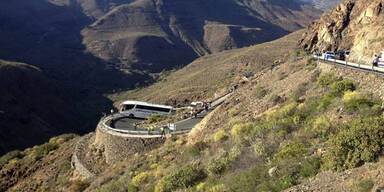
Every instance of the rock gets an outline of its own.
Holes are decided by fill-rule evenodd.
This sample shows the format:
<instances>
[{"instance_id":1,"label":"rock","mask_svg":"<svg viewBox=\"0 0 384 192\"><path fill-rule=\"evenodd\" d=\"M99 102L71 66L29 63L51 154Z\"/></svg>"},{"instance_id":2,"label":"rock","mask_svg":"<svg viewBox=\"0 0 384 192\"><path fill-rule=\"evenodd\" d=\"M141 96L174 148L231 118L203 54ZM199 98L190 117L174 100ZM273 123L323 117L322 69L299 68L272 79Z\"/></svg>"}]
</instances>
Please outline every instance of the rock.
<instances>
[{"instance_id":1,"label":"rock","mask_svg":"<svg viewBox=\"0 0 384 192\"><path fill-rule=\"evenodd\" d=\"M276 167L272 167L274 168L269 169L268 173L270 177L272 177L278 172L278 168Z\"/></svg>"}]
</instances>

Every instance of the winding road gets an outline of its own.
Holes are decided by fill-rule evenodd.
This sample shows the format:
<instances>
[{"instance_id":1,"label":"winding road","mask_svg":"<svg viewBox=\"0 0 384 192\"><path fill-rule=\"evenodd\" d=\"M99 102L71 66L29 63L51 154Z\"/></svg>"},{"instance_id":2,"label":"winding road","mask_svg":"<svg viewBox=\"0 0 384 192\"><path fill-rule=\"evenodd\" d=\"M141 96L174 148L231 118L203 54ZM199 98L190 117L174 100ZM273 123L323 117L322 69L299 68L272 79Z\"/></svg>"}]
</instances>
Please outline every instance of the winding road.
<instances>
[{"instance_id":1,"label":"winding road","mask_svg":"<svg viewBox=\"0 0 384 192\"><path fill-rule=\"evenodd\" d=\"M160 127L156 127L154 130L149 133L148 132L146 128L134 127L135 123L138 123L144 121L141 119L134 119L126 117L121 117L112 120L109 126L106 126L108 129L116 132L129 134L136 135L159 135L161 134ZM175 130L171 131L174 133L181 133L188 132L197 124L208 114L225 101L229 96L233 94L233 92L230 92L214 101L211 104L211 106L208 111L202 111L202 112L198 114L196 118L189 118L173 123Z\"/></svg>"}]
</instances>

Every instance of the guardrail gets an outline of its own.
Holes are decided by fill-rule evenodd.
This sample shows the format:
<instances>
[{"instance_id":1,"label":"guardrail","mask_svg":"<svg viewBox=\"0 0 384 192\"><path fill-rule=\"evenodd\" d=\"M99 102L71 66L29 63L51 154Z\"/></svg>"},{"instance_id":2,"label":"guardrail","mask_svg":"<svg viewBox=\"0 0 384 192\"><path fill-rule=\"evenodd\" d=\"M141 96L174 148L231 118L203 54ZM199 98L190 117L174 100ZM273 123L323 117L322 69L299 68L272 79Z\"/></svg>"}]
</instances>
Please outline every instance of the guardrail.
<instances>
[{"instance_id":1,"label":"guardrail","mask_svg":"<svg viewBox=\"0 0 384 192\"><path fill-rule=\"evenodd\" d=\"M315 59L327 62L333 64L341 66L346 67L363 71L375 73L380 74L384 74L384 69L383 67L379 67L362 64L359 64L346 61L334 59L326 59L320 56L315 56L317 55L313 56Z\"/></svg>"},{"instance_id":2,"label":"guardrail","mask_svg":"<svg viewBox=\"0 0 384 192\"><path fill-rule=\"evenodd\" d=\"M119 134L119 136L123 136L120 134L124 134L125 136L132 137L142 137L149 138L162 137L164 136L163 132L158 130L162 127L167 127L167 129L165 129L165 134L169 134L174 135L182 134L190 132L193 127L177 127L177 124L179 124L186 121L192 120L192 117L170 124L156 127L151 131L150 132L142 130L132 130L118 129L111 127L112 121L124 117L119 114L114 114L109 116L108 116L101 119L99 124L98 127L104 129L104 130L112 132L111 134ZM230 92L210 103L212 104L210 108L211 109L213 109L224 102L233 92Z\"/></svg>"}]
</instances>

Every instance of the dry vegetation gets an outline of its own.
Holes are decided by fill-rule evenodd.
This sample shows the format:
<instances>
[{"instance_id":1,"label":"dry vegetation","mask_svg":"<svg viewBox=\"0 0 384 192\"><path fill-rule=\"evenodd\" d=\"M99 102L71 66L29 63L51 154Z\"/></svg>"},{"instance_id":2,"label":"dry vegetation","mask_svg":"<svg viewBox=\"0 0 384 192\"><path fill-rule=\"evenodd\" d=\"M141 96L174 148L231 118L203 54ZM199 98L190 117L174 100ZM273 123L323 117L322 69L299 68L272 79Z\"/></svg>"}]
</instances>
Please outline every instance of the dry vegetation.
<instances>
[{"instance_id":1,"label":"dry vegetation","mask_svg":"<svg viewBox=\"0 0 384 192\"><path fill-rule=\"evenodd\" d=\"M109 96L117 104L123 100L129 99L150 101L156 103L165 103L175 105L186 104L192 100L207 100L214 97L215 92L219 95L226 91L231 84L238 84L242 76L250 74L254 74L270 68L273 64L279 60L287 60L290 51L295 49L296 40L303 32L296 32L281 39L274 41L246 48L227 51L203 57L196 60L184 68L172 73L161 81L149 87L127 92L119 93Z\"/></svg>"}]
</instances>

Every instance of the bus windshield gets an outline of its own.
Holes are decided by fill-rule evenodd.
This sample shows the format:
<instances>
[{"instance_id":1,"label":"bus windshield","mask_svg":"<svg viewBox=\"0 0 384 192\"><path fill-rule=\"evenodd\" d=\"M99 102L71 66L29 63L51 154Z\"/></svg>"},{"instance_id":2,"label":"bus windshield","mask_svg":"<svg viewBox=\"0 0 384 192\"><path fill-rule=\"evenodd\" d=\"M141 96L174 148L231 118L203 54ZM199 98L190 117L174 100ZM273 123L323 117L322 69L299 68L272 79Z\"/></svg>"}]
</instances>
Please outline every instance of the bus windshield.
<instances>
[{"instance_id":1,"label":"bus windshield","mask_svg":"<svg viewBox=\"0 0 384 192\"><path fill-rule=\"evenodd\" d=\"M125 111L133 109L135 106L136 105L125 105L122 107L122 111Z\"/></svg>"}]
</instances>

